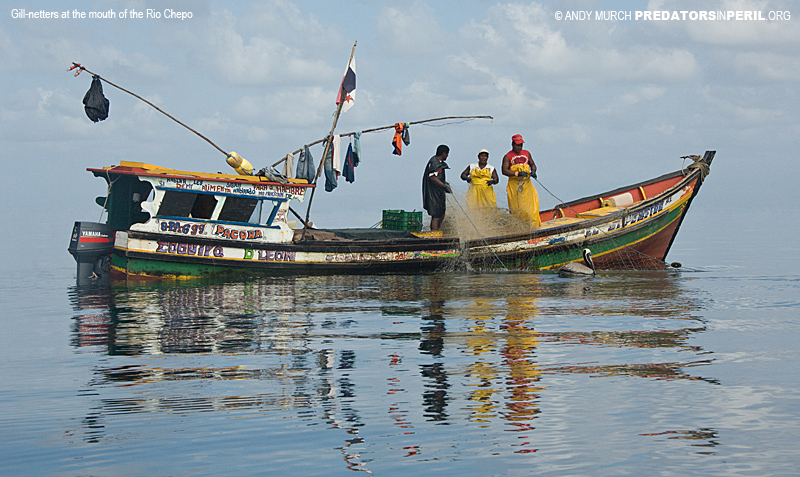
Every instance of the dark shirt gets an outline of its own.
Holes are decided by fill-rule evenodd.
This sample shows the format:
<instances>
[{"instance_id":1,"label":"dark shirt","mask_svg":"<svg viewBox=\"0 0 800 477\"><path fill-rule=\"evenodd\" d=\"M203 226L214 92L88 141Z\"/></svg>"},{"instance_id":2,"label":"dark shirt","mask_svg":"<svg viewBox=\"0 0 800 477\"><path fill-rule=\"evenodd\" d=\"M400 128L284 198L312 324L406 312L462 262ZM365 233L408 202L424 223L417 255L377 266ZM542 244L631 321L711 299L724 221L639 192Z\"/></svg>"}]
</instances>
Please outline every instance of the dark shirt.
<instances>
[{"instance_id":1,"label":"dark shirt","mask_svg":"<svg viewBox=\"0 0 800 477\"><path fill-rule=\"evenodd\" d=\"M439 160L437 156L433 156L429 161L426 166L422 181L423 203L423 207L431 217L438 218L444 217L446 206L445 189L431 182L430 177L432 173L444 183L445 181L445 170L450 167L443 161Z\"/></svg>"}]
</instances>

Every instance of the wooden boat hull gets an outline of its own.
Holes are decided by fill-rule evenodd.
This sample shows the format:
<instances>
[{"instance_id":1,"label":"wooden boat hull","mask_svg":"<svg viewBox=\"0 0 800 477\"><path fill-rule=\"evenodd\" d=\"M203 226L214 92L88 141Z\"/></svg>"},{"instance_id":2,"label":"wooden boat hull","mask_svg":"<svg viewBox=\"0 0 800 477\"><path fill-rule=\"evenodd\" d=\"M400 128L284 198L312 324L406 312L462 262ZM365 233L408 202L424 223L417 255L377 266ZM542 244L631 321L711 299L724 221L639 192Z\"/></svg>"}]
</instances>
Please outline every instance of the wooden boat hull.
<instances>
[{"instance_id":1,"label":"wooden boat hull","mask_svg":"<svg viewBox=\"0 0 800 477\"><path fill-rule=\"evenodd\" d=\"M543 227L526 234L503 236L462 242L455 238L431 238L413 237L376 240L358 239L314 240L271 244L252 239L243 232L232 234L240 239L231 241L229 237L180 235L153 231L169 229L164 224L144 230L117 231L111 261L112 275L117 277L160 278L195 278L223 274L350 273L369 273L429 271L470 263L473 267L490 268L499 267L534 270L556 269L567 263L582 260L581 249L590 248L597 269L664 269L666 257L688 209L699 189L715 152L709 150L703 159L706 171L699 167L666 175L599 195L584 198L541 212ZM620 200L632 201L623 207L612 205ZM161 220L156 216L147 223Z\"/></svg>"},{"instance_id":2,"label":"wooden boat hull","mask_svg":"<svg viewBox=\"0 0 800 477\"><path fill-rule=\"evenodd\" d=\"M680 171L651 180L598 195L563 204L552 210L540 212L544 221L541 228L526 235L511 237L497 237L481 241L470 241L465 248L471 253L470 262L502 261L507 267L536 269L556 269L568 263L582 260L581 249L590 248L597 269L664 269L666 257L688 209L703 182L703 174L699 169L687 174ZM605 198L631 194L638 193L637 202L626 208L596 208ZM703 160L707 166L714 158L714 151L709 151ZM566 216L562 220L550 217ZM648 196L647 190L656 193Z\"/></svg>"},{"instance_id":3,"label":"wooden boat hull","mask_svg":"<svg viewBox=\"0 0 800 477\"><path fill-rule=\"evenodd\" d=\"M285 273L289 272L308 273L376 273L392 271L433 271L446 261L457 259L460 254L457 239L407 239L393 243L376 243L372 241L325 241L303 244L275 244L268 247L258 243L233 244L216 241L186 239L177 243L172 236L168 241L156 235L130 232L126 234L118 234L111 265L115 275L122 275L159 278L194 278L212 275L246 273Z\"/></svg>"}]
</instances>

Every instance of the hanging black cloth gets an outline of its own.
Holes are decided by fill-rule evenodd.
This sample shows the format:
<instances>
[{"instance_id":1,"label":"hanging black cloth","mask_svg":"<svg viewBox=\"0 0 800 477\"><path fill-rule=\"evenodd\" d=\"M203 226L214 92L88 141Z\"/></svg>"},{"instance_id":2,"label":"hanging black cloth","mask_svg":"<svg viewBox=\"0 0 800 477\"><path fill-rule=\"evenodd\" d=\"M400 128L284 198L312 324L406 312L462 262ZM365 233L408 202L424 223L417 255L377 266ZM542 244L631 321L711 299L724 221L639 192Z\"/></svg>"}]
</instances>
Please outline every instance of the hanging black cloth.
<instances>
[{"instance_id":1,"label":"hanging black cloth","mask_svg":"<svg viewBox=\"0 0 800 477\"><path fill-rule=\"evenodd\" d=\"M94 74L91 86L84 97L83 102L85 106L85 111L90 120L94 122L105 120L108 116L109 100L104 97L100 77Z\"/></svg>"}]
</instances>

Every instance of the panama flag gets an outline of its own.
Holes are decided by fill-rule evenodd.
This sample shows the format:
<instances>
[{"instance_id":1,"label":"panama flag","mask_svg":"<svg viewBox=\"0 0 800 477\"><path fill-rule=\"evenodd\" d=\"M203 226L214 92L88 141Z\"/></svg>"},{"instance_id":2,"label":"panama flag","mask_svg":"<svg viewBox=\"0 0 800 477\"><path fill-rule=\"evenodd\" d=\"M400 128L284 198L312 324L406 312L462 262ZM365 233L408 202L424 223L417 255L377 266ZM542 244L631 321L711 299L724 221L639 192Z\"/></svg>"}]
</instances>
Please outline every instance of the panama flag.
<instances>
[{"instance_id":1,"label":"panama flag","mask_svg":"<svg viewBox=\"0 0 800 477\"><path fill-rule=\"evenodd\" d=\"M356 72L355 57L353 56L350 60L344 75L337 97L336 104L344 103L342 105L341 112L345 112L353 105L355 97L356 81Z\"/></svg>"}]
</instances>

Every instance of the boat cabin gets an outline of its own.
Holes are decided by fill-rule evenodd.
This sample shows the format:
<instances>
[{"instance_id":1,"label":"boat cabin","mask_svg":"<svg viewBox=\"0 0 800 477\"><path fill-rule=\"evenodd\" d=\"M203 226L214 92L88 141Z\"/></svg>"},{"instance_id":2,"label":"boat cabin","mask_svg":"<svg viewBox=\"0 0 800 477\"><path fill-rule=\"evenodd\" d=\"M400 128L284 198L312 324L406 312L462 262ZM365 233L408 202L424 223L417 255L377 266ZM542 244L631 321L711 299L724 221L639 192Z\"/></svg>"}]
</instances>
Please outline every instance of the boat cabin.
<instances>
[{"instance_id":1,"label":"boat cabin","mask_svg":"<svg viewBox=\"0 0 800 477\"><path fill-rule=\"evenodd\" d=\"M107 225L116 231L134 231L183 236L205 236L221 239L262 241L274 243L289 243L294 232L286 220L290 202L295 198L303 202L307 190L313 186L300 179L294 179L284 184L268 182L262 177L221 174L210 174L180 171L140 163L123 161L119 166L100 169L89 169L95 176L105 178L109 185L108 195L95 200L108 211Z\"/></svg>"}]
</instances>

